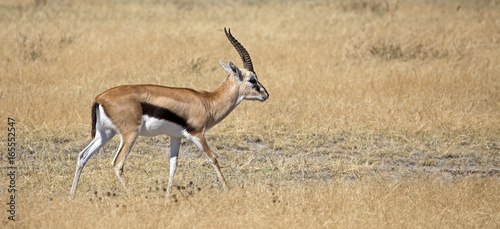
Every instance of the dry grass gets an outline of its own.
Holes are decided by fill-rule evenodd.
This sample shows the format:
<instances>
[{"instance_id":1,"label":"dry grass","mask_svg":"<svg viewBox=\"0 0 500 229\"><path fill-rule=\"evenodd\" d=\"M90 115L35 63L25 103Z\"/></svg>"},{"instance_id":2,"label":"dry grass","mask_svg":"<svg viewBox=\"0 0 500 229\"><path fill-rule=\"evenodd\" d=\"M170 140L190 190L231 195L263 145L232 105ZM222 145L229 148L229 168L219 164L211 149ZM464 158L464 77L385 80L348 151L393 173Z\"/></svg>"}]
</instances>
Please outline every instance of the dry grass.
<instances>
[{"instance_id":1,"label":"dry grass","mask_svg":"<svg viewBox=\"0 0 500 229\"><path fill-rule=\"evenodd\" d=\"M498 14L500 5L499 1L376 1L259 1L203 3L197 0L165 2L157 1L12 1L0 2L0 119L0 128L6 132L8 116L17 119L18 195L16 222L8 222L4 209L0 223L8 228L111 227L287 227L454 228L459 227L498 228L500 224L500 98L500 34ZM210 143L217 155L233 191L223 193L213 170L190 143L182 144L179 170L174 183L180 186L171 197L165 197L164 192L168 171L168 137L140 138L126 163L125 174L133 195L126 197L109 164L117 145L116 139L91 159L84 170L76 198L68 199L77 154L90 140L90 107L92 99L105 89L122 84L149 83L212 90L224 79L225 73L218 64L219 59L239 62L239 58L224 36L222 27L229 27L250 53L260 80L271 94L266 103L244 102L226 120L208 133ZM6 176L0 180L0 196L7 202ZM7 155L1 154L2 167L7 167Z\"/></svg>"}]
</instances>

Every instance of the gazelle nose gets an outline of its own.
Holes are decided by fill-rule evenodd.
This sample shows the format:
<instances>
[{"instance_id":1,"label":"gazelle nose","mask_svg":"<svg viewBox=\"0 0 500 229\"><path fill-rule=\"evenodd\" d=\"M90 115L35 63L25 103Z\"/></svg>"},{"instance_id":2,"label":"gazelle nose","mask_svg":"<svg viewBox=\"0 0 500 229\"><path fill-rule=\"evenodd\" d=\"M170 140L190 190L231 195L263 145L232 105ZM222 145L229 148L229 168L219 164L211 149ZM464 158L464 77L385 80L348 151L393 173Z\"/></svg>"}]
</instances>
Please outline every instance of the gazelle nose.
<instances>
[{"instance_id":1,"label":"gazelle nose","mask_svg":"<svg viewBox=\"0 0 500 229\"><path fill-rule=\"evenodd\" d=\"M261 90L263 89L260 90L264 93L264 97L263 95L261 102L262 100L262 102L268 99L269 97L269 95L265 89Z\"/></svg>"}]
</instances>

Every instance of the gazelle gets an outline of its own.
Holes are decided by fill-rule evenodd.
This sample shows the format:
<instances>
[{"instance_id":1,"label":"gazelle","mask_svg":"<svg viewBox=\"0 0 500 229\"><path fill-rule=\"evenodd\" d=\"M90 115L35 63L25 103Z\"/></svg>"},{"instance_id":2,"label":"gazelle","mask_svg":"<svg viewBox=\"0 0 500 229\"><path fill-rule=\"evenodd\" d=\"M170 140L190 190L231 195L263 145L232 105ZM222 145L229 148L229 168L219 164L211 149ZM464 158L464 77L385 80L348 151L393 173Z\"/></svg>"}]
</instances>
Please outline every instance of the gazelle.
<instances>
[{"instance_id":1,"label":"gazelle","mask_svg":"<svg viewBox=\"0 0 500 229\"><path fill-rule=\"evenodd\" d=\"M269 95L257 78L249 55L245 48L224 28L225 34L242 59L244 68L238 68L230 60L228 64L220 61L221 66L229 73L221 85L211 92L199 91L187 88L178 88L155 85L127 85L115 87L107 90L96 97L92 107L92 142L79 154L71 194L75 192L82 170L89 158L118 133L121 141L115 156L111 163L117 176L127 193L128 193L125 183L122 177L124 162L138 136L154 136L165 134L170 136L170 170L167 188L167 195L171 193L172 184L176 168L181 139L186 138L194 143L212 164L225 189L229 189L218 163L207 143L204 136L205 132L220 122L243 100L257 100L263 102L268 99Z\"/></svg>"}]
</instances>

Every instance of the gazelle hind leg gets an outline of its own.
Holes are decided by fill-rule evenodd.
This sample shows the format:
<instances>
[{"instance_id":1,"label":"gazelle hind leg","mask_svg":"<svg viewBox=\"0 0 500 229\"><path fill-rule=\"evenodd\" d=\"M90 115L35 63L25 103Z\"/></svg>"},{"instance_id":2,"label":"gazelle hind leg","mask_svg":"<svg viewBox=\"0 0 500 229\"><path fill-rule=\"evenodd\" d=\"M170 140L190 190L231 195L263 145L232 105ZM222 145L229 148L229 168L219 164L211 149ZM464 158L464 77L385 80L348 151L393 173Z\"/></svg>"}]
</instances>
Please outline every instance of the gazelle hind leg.
<instances>
[{"instance_id":1,"label":"gazelle hind leg","mask_svg":"<svg viewBox=\"0 0 500 229\"><path fill-rule=\"evenodd\" d=\"M92 155L96 152L111 139L114 137L115 133L112 131L98 130L94 138L91 142L84 150L79 153L78 158L75 174L70 194L74 194L76 190L79 180L79 178L83 169L83 168Z\"/></svg>"},{"instance_id":2,"label":"gazelle hind leg","mask_svg":"<svg viewBox=\"0 0 500 229\"><path fill-rule=\"evenodd\" d=\"M171 137L170 142L170 171L168 183L167 188L167 196L170 195L173 182L173 179L175 174L177 163L178 154L180 146L181 140L181 138L179 138Z\"/></svg>"},{"instance_id":3,"label":"gazelle hind leg","mask_svg":"<svg viewBox=\"0 0 500 229\"><path fill-rule=\"evenodd\" d=\"M132 133L134 134L124 135L120 135L121 138L120 145L114 158L112 162L112 165L117 176L122 185L123 186L126 193L129 193L126 187L126 186L125 182L122 177L124 164L126 158L134 144L137 137L137 132Z\"/></svg>"}]
</instances>

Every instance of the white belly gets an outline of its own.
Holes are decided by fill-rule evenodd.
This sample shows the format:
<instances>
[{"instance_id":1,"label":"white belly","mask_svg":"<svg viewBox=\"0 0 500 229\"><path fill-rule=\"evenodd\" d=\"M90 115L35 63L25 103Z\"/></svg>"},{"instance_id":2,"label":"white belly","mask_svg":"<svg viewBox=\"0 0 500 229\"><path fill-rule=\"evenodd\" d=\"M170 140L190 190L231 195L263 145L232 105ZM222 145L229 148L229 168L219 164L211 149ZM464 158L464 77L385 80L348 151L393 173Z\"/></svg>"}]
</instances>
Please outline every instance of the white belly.
<instances>
[{"instance_id":1,"label":"white belly","mask_svg":"<svg viewBox=\"0 0 500 229\"><path fill-rule=\"evenodd\" d=\"M183 127L172 122L147 116L143 116L142 121L142 125L140 130L139 135L144 136L148 136L150 137L164 134L179 138L184 137L184 133L185 131L184 127Z\"/></svg>"}]
</instances>

